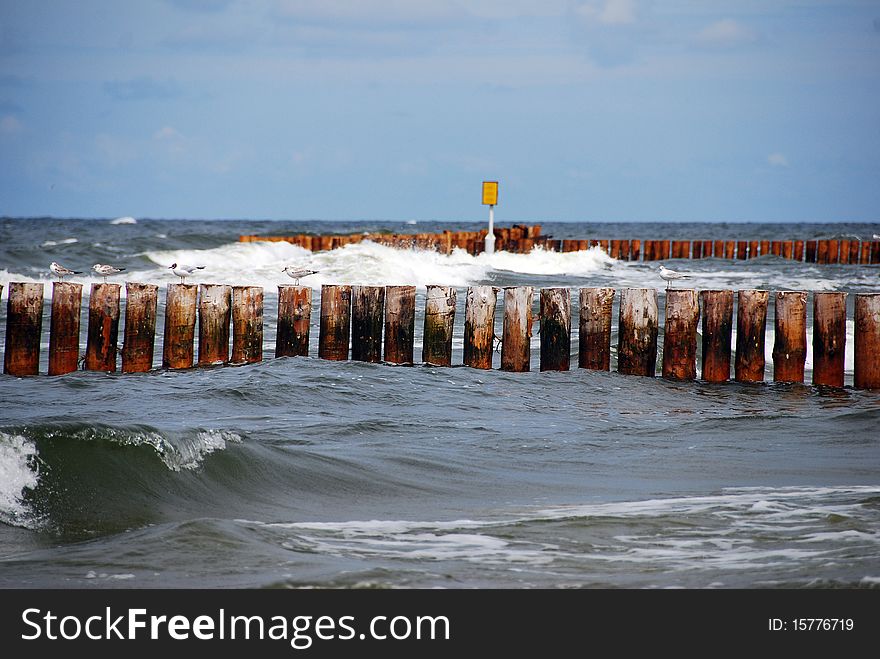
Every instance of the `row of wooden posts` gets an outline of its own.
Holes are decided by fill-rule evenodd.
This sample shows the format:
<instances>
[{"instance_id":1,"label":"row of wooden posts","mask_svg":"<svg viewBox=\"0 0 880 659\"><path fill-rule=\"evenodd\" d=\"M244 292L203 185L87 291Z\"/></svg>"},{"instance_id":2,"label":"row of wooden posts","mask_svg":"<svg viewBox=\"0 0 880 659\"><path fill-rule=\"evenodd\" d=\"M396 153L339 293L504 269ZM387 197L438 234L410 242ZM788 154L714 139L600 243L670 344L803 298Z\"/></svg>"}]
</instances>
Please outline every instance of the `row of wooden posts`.
<instances>
[{"instance_id":1,"label":"row of wooden posts","mask_svg":"<svg viewBox=\"0 0 880 659\"><path fill-rule=\"evenodd\" d=\"M167 287L162 366L173 370L193 367L195 327L199 318L198 365L261 362L263 341L263 288L251 286L172 284ZM324 285L321 292L319 358L410 364L414 362L416 287ZM734 299L734 290L667 290L662 365L662 377L678 380L696 379L697 329L702 317L702 380L717 382L730 380ZM617 357L619 373L655 376L659 327L658 294L655 289L621 289L619 306ZM3 372L17 376L38 374L43 302L43 283L10 283ZM813 384L843 387L846 334L846 292L813 293ZM774 382L805 382L807 292L775 292ZM761 290L738 290L734 378L741 382L763 382L765 367L765 329L770 292ZM128 282L121 371L142 372L152 369L159 286ZM52 295L48 374L57 375L78 370L82 284L55 281ZM580 288L578 367L599 370L610 369L613 288ZM115 372L120 310L120 284L92 284L84 369ZM569 370L571 350L571 294L567 288L540 288L540 370ZM466 290L463 365L491 370L498 288L474 285ZM854 387L880 390L880 293L855 294ZM523 286L504 289L501 370L529 371L534 288ZM450 367L457 294L455 287L428 285L425 303L422 362ZM305 286L283 285L279 287L275 356L308 356L312 290Z\"/></svg>"}]
</instances>

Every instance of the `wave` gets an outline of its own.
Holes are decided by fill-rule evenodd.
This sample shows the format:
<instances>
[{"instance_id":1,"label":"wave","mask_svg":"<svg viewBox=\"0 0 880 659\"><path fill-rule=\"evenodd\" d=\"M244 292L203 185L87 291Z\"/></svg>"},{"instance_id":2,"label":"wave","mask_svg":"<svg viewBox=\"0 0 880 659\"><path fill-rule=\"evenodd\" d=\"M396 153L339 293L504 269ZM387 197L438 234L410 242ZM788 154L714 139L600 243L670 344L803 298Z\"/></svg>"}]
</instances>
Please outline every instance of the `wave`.
<instances>
[{"instance_id":1,"label":"wave","mask_svg":"<svg viewBox=\"0 0 880 659\"><path fill-rule=\"evenodd\" d=\"M110 225L130 225L137 224L137 220L133 217L129 216L123 216L110 221Z\"/></svg>"},{"instance_id":2,"label":"wave","mask_svg":"<svg viewBox=\"0 0 880 659\"><path fill-rule=\"evenodd\" d=\"M68 238L55 241L56 240L47 240L41 244L41 247L49 247L53 246L73 244L78 242L78 238L74 238L70 237L72 238Z\"/></svg>"}]
</instances>

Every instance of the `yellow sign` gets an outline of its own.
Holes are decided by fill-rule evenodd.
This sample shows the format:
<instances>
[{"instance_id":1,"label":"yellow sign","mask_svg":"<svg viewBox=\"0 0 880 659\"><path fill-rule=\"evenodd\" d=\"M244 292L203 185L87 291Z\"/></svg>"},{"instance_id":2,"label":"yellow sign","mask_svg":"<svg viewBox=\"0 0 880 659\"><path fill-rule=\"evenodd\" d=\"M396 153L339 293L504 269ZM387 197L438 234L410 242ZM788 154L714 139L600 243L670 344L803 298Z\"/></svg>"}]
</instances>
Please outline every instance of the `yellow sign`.
<instances>
[{"instance_id":1,"label":"yellow sign","mask_svg":"<svg viewBox=\"0 0 880 659\"><path fill-rule=\"evenodd\" d=\"M498 194L498 181L484 181L482 184L482 205L491 205L493 206L497 204Z\"/></svg>"}]
</instances>

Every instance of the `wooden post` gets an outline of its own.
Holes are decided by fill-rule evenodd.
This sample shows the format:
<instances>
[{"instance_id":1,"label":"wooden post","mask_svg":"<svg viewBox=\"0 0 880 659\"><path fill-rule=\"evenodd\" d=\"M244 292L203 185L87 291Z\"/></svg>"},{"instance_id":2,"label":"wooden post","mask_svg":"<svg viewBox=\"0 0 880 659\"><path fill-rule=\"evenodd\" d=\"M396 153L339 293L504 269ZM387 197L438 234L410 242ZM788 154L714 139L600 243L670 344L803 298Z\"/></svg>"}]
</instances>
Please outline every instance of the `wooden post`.
<instances>
[{"instance_id":1,"label":"wooden post","mask_svg":"<svg viewBox=\"0 0 880 659\"><path fill-rule=\"evenodd\" d=\"M794 240L794 249L793 260L800 262L804 260L804 240Z\"/></svg>"},{"instance_id":2,"label":"wooden post","mask_svg":"<svg viewBox=\"0 0 880 659\"><path fill-rule=\"evenodd\" d=\"M725 242L720 240L714 240L713 243L713 254L714 258L723 259L725 256Z\"/></svg>"},{"instance_id":3,"label":"wooden post","mask_svg":"<svg viewBox=\"0 0 880 659\"><path fill-rule=\"evenodd\" d=\"M580 290L579 333L579 367L588 369L609 371L610 367L610 347L612 316L612 307L615 290L611 288L586 288Z\"/></svg>"},{"instance_id":4,"label":"wooden post","mask_svg":"<svg viewBox=\"0 0 880 659\"><path fill-rule=\"evenodd\" d=\"M464 332L464 364L473 368L488 369L492 368L495 311L497 300L496 288L489 286L475 286L468 288L466 300Z\"/></svg>"},{"instance_id":5,"label":"wooden post","mask_svg":"<svg viewBox=\"0 0 880 659\"><path fill-rule=\"evenodd\" d=\"M636 239L631 241L631 246L630 261L640 261L641 257L641 252L640 252L642 244L640 240Z\"/></svg>"},{"instance_id":6,"label":"wooden post","mask_svg":"<svg viewBox=\"0 0 880 659\"><path fill-rule=\"evenodd\" d=\"M351 356L352 360L376 363L380 362L382 358L382 337L385 294L385 288L380 286L352 286L352 307Z\"/></svg>"},{"instance_id":7,"label":"wooden post","mask_svg":"<svg viewBox=\"0 0 880 659\"><path fill-rule=\"evenodd\" d=\"M760 242L756 240L748 242L748 259L754 259L758 257L760 253L760 247L759 249Z\"/></svg>"},{"instance_id":8,"label":"wooden post","mask_svg":"<svg viewBox=\"0 0 880 659\"><path fill-rule=\"evenodd\" d=\"M829 256L829 243L830 241L826 239L817 241L817 253L816 262L820 264L827 264Z\"/></svg>"},{"instance_id":9,"label":"wooden post","mask_svg":"<svg viewBox=\"0 0 880 659\"><path fill-rule=\"evenodd\" d=\"M146 284L126 282L126 305L124 335L122 355L122 372L148 372L152 367L154 353L155 333L157 314L158 286L151 284Z\"/></svg>"},{"instance_id":10,"label":"wooden post","mask_svg":"<svg viewBox=\"0 0 880 659\"><path fill-rule=\"evenodd\" d=\"M849 263L854 264L859 263L860 247L860 242L857 240L850 240L850 246Z\"/></svg>"},{"instance_id":11,"label":"wooden post","mask_svg":"<svg viewBox=\"0 0 880 659\"><path fill-rule=\"evenodd\" d=\"M194 342L198 289L197 284L169 284L167 288L163 342L163 367L171 369L183 369L192 367L194 358Z\"/></svg>"},{"instance_id":12,"label":"wooden post","mask_svg":"<svg viewBox=\"0 0 880 659\"><path fill-rule=\"evenodd\" d=\"M216 364L226 364L229 360L229 337L231 310L231 287L227 285L213 284L200 284L199 314L199 353L198 362L201 367Z\"/></svg>"},{"instance_id":13,"label":"wooden post","mask_svg":"<svg viewBox=\"0 0 880 659\"><path fill-rule=\"evenodd\" d=\"M767 240L760 240L760 255L765 256L771 254L771 241Z\"/></svg>"},{"instance_id":14,"label":"wooden post","mask_svg":"<svg viewBox=\"0 0 880 659\"><path fill-rule=\"evenodd\" d=\"M386 290L384 359L387 363L404 364L412 364L414 360L414 335L416 286L388 286Z\"/></svg>"},{"instance_id":15,"label":"wooden post","mask_svg":"<svg viewBox=\"0 0 880 659\"><path fill-rule=\"evenodd\" d=\"M709 240L705 240L701 242L702 246L701 250L702 254L702 258L712 258L712 250L713 242Z\"/></svg>"},{"instance_id":16,"label":"wooden post","mask_svg":"<svg viewBox=\"0 0 880 659\"><path fill-rule=\"evenodd\" d=\"M818 242L815 240L809 240L805 242L805 262L810 263L817 263L817 256Z\"/></svg>"},{"instance_id":17,"label":"wooden post","mask_svg":"<svg viewBox=\"0 0 880 659\"><path fill-rule=\"evenodd\" d=\"M744 260L748 258L748 241L737 241L737 249L736 256L738 260Z\"/></svg>"},{"instance_id":18,"label":"wooden post","mask_svg":"<svg viewBox=\"0 0 880 659\"><path fill-rule=\"evenodd\" d=\"M737 242L732 240L725 243L725 259L730 260L734 260Z\"/></svg>"},{"instance_id":19,"label":"wooden post","mask_svg":"<svg viewBox=\"0 0 880 659\"><path fill-rule=\"evenodd\" d=\"M85 370L112 372L116 372L116 366L118 330L120 311L120 285L109 283L96 283L91 286L89 305L89 320L85 366Z\"/></svg>"},{"instance_id":20,"label":"wooden post","mask_svg":"<svg viewBox=\"0 0 880 659\"><path fill-rule=\"evenodd\" d=\"M256 286L235 286L232 290L232 312L233 330L232 353L231 362L236 364L259 363L262 359L263 331L263 288Z\"/></svg>"},{"instance_id":21,"label":"wooden post","mask_svg":"<svg viewBox=\"0 0 880 659\"><path fill-rule=\"evenodd\" d=\"M667 291L664 336L664 344L662 362L662 374L664 378L678 380L693 380L696 376L696 345L697 327L700 315L698 292L692 289L676 289Z\"/></svg>"},{"instance_id":22,"label":"wooden post","mask_svg":"<svg viewBox=\"0 0 880 659\"><path fill-rule=\"evenodd\" d=\"M828 240L828 257L827 264L834 264L838 263L839 257L839 240Z\"/></svg>"},{"instance_id":23,"label":"wooden post","mask_svg":"<svg viewBox=\"0 0 880 659\"><path fill-rule=\"evenodd\" d=\"M701 292L702 304L702 379L709 382L726 382L730 377L731 355L731 345L733 318L733 290L707 290Z\"/></svg>"},{"instance_id":24,"label":"wooden post","mask_svg":"<svg viewBox=\"0 0 880 659\"><path fill-rule=\"evenodd\" d=\"M533 288L529 286L522 287L505 288L501 365L501 369L506 371L523 372L530 370L530 343L532 323L532 304Z\"/></svg>"},{"instance_id":25,"label":"wooden post","mask_svg":"<svg viewBox=\"0 0 880 659\"><path fill-rule=\"evenodd\" d=\"M659 259L666 260L671 257L671 248L670 250L671 240L660 240L659 243L660 255Z\"/></svg>"},{"instance_id":26,"label":"wooden post","mask_svg":"<svg viewBox=\"0 0 880 659\"><path fill-rule=\"evenodd\" d=\"M656 370L656 362L658 327L658 316L657 293L656 289L637 289L627 288L622 290L619 314L618 372L625 374L640 375L654 377Z\"/></svg>"},{"instance_id":27,"label":"wooden post","mask_svg":"<svg viewBox=\"0 0 880 659\"><path fill-rule=\"evenodd\" d=\"M863 241L861 244L861 251L859 259L859 264L870 264L871 260L871 241Z\"/></svg>"},{"instance_id":28,"label":"wooden post","mask_svg":"<svg viewBox=\"0 0 880 659\"><path fill-rule=\"evenodd\" d=\"M570 294L568 288L546 288L540 290L540 371L567 371L570 367L570 349L571 307Z\"/></svg>"},{"instance_id":29,"label":"wooden post","mask_svg":"<svg viewBox=\"0 0 880 659\"><path fill-rule=\"evenodd\" d=\"M854 387L860 389L880 389L880 293L856 294L854 316L855 320L854 341Z\"/></svg>"},{"instance_id":30,"label":"wooden post","mask_svg":"<svg viewBox=\"0 0 880 659\"><path fill-rule=\"evenodd\" d=\"M850 261L850 240L844 239L839 242L839 257L838 262L842 264L848 264Z\"/></svg>"},{"instance_id":31,"label":"wooden post","mask_svg":"<svg viewBox=\"0 0 880 659\"><path fill-rule=\"evenodd\" d=\"M775 295L775 329L773 355L775 382L786 382L803 383L806 354L806 309L807 293L800 291L779 292Z\"/></svg>"},{"instance_id":32,"label":"wooden post","mask_svg":"<svg viewBox=\"0 0 880 659\"><path fill-rule=\"evenodd\" d=\"M43 309L43 283L32 283L10 282L8 294L4 364L4 373L15 376L38 375Z\"/></svg>"},{"instance_id":33,"label":"wooden post","mask_svg":"<svg viewBox=\"0 0 880 659\"><path fill-rule=\"evenodd\" d=\"M351 287L346 285L326 285L322 285L321 300L319 345L319 357L323 359L341 361L348 360L349 350L351 307Z\"/></svg>"},{"instance_id":34,"label":"wooden post","mask_svg":"<svg viewBox=\"0 0 880 659\"><path fill-rule=\"evenodd\" d=\"M699 259L703 258L703 252L702 248L703 246L703 242L698 240L694 240L692 247L692 259Z\"/></svg>"},{"instance_id":35,"label":"wooden post","mask_svg":"<svg viewBox=\"0 0 880 659\"><path fill-rule=\"evenodd\" d=\"M765 366L765 335L767 307L770 292L759 290L739 290L737 298L737 330L735 364L735 379L739 382L763 382Z\"/></svg>"},{"instance_id":36,"label":"wooden post","mask_svg":"<svg viewBox=\"0 0 880 659\"><path fill-rule=\"evenodd\" d=\"M793 241L790 240L782 242L782 257L787 260L792 260L793 256Z\"/></svg>"},{"instance_id":37,"label":"wooden post","mask_svg":"<svg viewBox=\"0 0 880 659\"><path fill-rule=\"evenodd\" d=\"M78 367L79 353L80 318L82 291L82 284L67 282L54 282L53 289L50 326L48 375L59 375L76 371Z\"/></svg>"},{"instance_id":38,"label":"wooden post","mask_svg":"<svg viewBox=\"0 0 880 659\"><path fill-rule=\"evenodd\" d=\"M310 287L290 285L280 285L278 295L278 316L276 338L275 357L290 356L308 356L309 352L310 317L312 291Z\"/></svg>"},{"instance_id":39,"label":"wooden post","mask_svg":"<svg viewBox=\"0 0 880 659\"><path fill-rule=\"evenodd\" d=\"M844 365L846 337L846 292L816 292L813 296L813 384L842 388L844 384Z\"/></svg>"},{"instance_id":40,"label":"wooden post","mask_svg":"<svg viewBox=\"0 0 880 659\"><path fill-rule=\"evenodd\" d=\"M423 350L422 361L428 364L439 366L451 366L452 341L456 300L456 291L454 287L434 285L427 285L423 340Z\"/></svg>"}]
</instances>

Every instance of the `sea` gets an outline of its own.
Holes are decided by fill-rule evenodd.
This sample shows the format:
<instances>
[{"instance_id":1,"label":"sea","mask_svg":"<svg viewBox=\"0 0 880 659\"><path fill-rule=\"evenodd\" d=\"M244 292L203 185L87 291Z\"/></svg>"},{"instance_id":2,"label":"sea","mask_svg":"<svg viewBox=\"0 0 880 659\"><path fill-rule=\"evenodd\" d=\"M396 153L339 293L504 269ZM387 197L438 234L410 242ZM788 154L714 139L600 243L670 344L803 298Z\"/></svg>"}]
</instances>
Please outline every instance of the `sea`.
<instances>
[{"instance_id":1,"label":"sea","mask_svg":"<svg viewBox=\"0 0 880 659\"><path fill-rule=\"evenodd\" d=\"M4 341L9 282L45 282L41 376L0 376L0 588L277 588L614 589L880 588L880 392L853 390L852 297L848 297L845 389L811 387L812 353L808 348L805 385L772 384L773 304L769 309L765 384L676 382L617 373L614 347L610 373L577 369L577 320L572 327L573 366L569 372L540 372L536 319L530 372L516 373L482 370L461 366L465 289L472 285L555 287L657 287L662 320L666 293L655 263L615 261L599 251L486 255L395 249L365 242L315 254L288 243L239 243L240 234L388 232L407 233L478 229L481 223L453 221L314 221L4 218L0 220L0 342ZM52 260L79 271L86 298L95 262L127 268L111 281L174 283L173 261L206 266L194 281L265 287L264 359L260 364L163 371L160 346L149 374L77 372L59 377L46 376ZM417 286L416 361L420 361L425 286L452 285L458 290L452 368L323 361L317 358L319 287L326 283ZM768 256L744 262L713 259L664 262L691 275L679 288L880 292L880 266L815 265ZM553 238L728 239L872 238L880 224L812 223L614 223L536 221ZM301 282L314 288L310 357L274 357L278 285L292 283L280 270L289 264L319 271ZM162 337L165 292L160 290L157 345ZM808 344L812 335L812 304L808 310Z\"/></svg>"}]
</instances>

